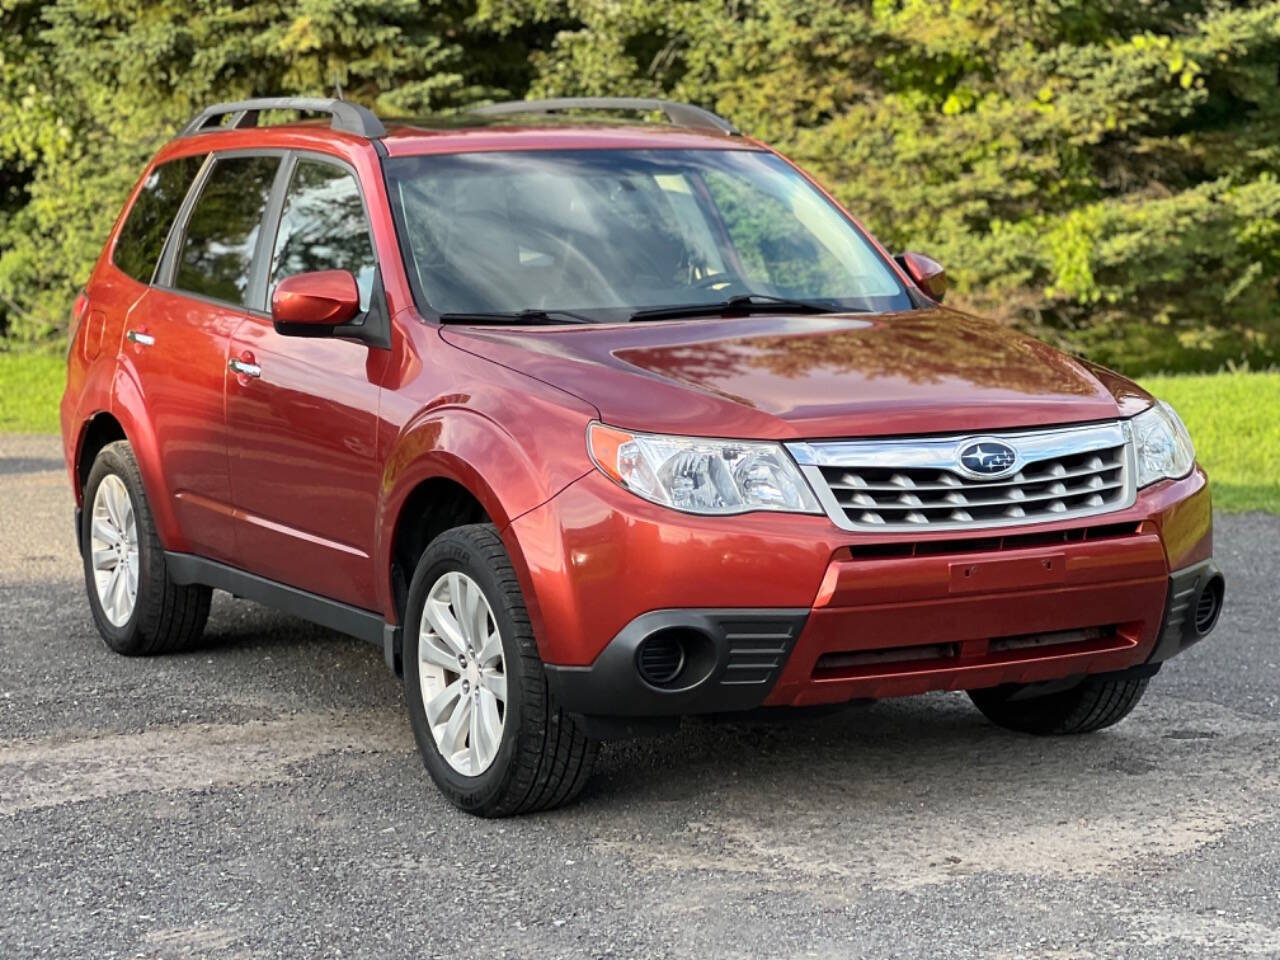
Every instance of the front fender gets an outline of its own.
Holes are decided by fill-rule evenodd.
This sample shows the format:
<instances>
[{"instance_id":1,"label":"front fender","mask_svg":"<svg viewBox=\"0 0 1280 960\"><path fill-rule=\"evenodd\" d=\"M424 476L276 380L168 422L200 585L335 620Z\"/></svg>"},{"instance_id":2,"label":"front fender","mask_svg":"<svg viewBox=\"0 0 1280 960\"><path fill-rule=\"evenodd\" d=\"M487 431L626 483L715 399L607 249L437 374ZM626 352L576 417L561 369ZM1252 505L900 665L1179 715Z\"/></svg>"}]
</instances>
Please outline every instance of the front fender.
<instances>
[{"instance_id":1,"label":"front fender","mask_svg":"<svg viewBox=\"0 0 1280 960\"><path fill-rule=\"evenodd\" d=\"M382 476L375 548L377 563L385 575L378 577L381 609L393 615L395 608L391 576L395 530L406 501L422 483L442 478L458 483L478 500L499 532L509 552L537 631L537 610L522 551L509 530L512 521L543 503L591 469L585 454L585 428L589 414L548 409L535 419L542 426L521 438L476 410L457 406L443 406L425 410L405 425L386 460ZM573 455L557 449L569 437L575 438L580 449Z\"/></svg>"}]
</instances>

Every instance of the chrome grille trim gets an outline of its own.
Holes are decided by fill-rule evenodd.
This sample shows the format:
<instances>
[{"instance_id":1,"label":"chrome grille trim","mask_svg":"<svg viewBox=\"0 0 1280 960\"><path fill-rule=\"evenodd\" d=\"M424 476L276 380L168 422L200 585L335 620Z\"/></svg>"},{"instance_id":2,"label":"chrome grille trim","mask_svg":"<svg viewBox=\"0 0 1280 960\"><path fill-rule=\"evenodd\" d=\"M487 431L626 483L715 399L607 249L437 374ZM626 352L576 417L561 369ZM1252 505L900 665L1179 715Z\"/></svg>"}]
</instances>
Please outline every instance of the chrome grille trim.
<instances>
[{"instance_id":1,"label":"chrome grille trim","mask_svg":"<svg viewBox=\"0 0 1280 960\"><path fill-rule=\"evenodd\" d=\"M978 530L1096 516L1128 508L1136 501L1134 452L1127 420L1063 428L936 437L786 443L830 519L841 529L882 533L930 530ZM959 470L959 454L966 446L984 439L1000 440L1017 450L1016 468L993 479L975 479Z\"/></svg>"}]
</instances>

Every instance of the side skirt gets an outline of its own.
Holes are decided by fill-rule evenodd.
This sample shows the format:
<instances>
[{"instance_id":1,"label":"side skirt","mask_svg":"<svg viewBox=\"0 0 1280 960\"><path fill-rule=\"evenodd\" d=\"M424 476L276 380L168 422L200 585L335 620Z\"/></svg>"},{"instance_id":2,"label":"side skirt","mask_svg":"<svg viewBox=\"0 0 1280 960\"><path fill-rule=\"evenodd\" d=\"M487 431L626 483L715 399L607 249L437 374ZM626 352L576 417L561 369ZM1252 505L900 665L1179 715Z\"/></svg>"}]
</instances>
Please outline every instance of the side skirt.
<instances>
[{"instance_id":1,"label":"side skirt","mask_svg":"<svg viewBox=\"0 0 1280 960\"><path fill-rule=\"evenodd\" d=\"M365 640L383 647L387 632L392 630L380 614L333 600L240 570L234 567L194 555L166 551L165 556L169 575L177 585L200 584L223 590L340 632Z\"/></svg>"}]
</instances>

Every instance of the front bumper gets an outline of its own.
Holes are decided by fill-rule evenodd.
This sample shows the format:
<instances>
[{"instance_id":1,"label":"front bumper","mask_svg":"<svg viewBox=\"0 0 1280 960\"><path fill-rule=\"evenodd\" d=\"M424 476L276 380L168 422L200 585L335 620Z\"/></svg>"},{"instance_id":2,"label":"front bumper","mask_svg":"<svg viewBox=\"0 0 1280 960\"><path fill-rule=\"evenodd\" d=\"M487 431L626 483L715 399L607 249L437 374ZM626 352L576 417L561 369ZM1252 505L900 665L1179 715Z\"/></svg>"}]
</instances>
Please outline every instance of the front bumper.
<instances>
[{"instance_id":1,"label":"front bumper","mask_svg":"<svg viewBox=\"0 0 1280 960\"><path fill-rule=\"evenodd\" d=\"M685 517L641 502L593 473L511 527L525 558L531 606L550 685L564 708L589 716L663 716L896 696L943 689L972 689L1007 683L1036 683L1155 664L1189 646L1187 607L1213 578L1210 497L1202 472L1145 489L1132 508L1101 517L957 537L869 537L836 530L822 517L772 515L712 518ZM670 684L647 683L638 672L639 649L646 637L671 629L699 636L698 670Z\"/></svg>"},{"instance_id":2,"label":"front bumper","mask_svg":"<svg viewBox=\"0 0 1280 960\"><path fill-rule=\"evenodd\" d=\"M1209 634L1216 622L1222 590L1208 622L1197 621L1197 600L1222 577L1212 559L1175 573L1163 583L1118 582L1088 595L1076 590L1048 597L1040 590L1015 597L985 598L960 613L950 606L921 610L892 604L871 609L775 610L671 610L648 613L629 623L589 667L546 666L548 681L558 702L567 709L587 716L662 716L747 710L762 706L805 705L904 695L940 689L973 689L1008 683L1037 683L1093 673L1120 672L1144 665L1156 666ZM648 638L675 631L707 638L705 666L671 685L647 683L637 666L642 646ZM884 633L916 623L929 643L911 644ZM1016 625L1022 632L1011 636L980 636L994 619ZM1156 589L1165 600L1159 620L1144 619ZM1100 628L1092 622L1119 616L1123 622Z\"/></svg>"}]
</instances>

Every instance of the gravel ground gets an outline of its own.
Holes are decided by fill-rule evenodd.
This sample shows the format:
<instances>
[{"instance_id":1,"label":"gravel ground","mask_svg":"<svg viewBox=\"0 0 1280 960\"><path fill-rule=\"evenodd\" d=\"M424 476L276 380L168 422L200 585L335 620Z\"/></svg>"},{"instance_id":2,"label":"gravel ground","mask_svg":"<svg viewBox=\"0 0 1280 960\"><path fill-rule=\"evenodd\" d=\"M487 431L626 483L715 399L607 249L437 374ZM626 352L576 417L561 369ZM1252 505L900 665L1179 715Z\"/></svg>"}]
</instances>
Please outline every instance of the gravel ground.
<instances>
[{"instance_id":1,"label":"gravel ground","mask_svg":"<svg viewBox=\"0 0 1280 960\"><path fill-rule=\"evenodd\" d=\"M690 722L668 738L605 746L596 778L579 804L552 814L492 823L464 817L439 799L415 755L398 688L375 648L218 594L204 647L186 655L134 661L111 655L95 635L85 602L71 523L71 501L53 438L0 437L0 629L0 957L796 957L1280 957L1280 656L1277 652L1280 517L1219 516L1217 557L1228 578L1228 608L1214 637L1168 665L1130 720L1095 737L1042 741L989 727L961 694L933 695L774 724Z\"/></svg>"}]
</instances>

